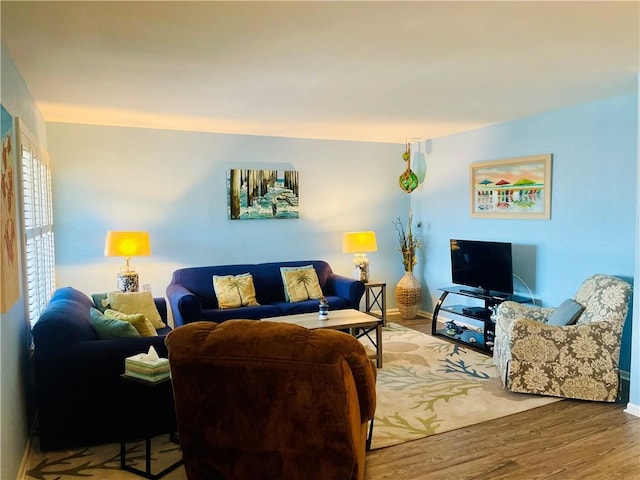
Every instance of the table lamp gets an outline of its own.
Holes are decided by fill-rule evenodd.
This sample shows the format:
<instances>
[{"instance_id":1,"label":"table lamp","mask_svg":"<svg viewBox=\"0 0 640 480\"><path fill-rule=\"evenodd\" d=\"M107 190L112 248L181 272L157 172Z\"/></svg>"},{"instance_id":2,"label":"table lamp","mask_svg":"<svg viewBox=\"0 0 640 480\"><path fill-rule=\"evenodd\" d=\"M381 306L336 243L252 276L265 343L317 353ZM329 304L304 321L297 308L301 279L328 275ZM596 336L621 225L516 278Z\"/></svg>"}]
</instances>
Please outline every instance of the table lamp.
<instances>
[{"instance_id":1,"label":"table lamp","mask_svg":"<svg viewBox=\"0 0 640 480\"><path fill-rule=\"evenodd\" d=\"M131 257L136 256L150 256L150 251L149 234L145 231L108 231L105 242L105 256L120 256L125 257L126 264L117 275L117 286L123 292L137 292L139 288L139 283L138 274L130 264Z\"/></svg>"},{"instance_id":2,"label":"table lamp","mask_svg":"<svg viewBox=\"0 0 640 480\"><path fill-rule=\"evenodd\" d=\"M354 253L353 264L355 268L354 273L354 278L358 279L364 282L368 282L369 278L369 261L366 256L366 252L372 252L377 251L377 245L375 232L371 231L363 231L361 232L345 232L343 238L343 253Z\"/></svg>"}]
</instances>

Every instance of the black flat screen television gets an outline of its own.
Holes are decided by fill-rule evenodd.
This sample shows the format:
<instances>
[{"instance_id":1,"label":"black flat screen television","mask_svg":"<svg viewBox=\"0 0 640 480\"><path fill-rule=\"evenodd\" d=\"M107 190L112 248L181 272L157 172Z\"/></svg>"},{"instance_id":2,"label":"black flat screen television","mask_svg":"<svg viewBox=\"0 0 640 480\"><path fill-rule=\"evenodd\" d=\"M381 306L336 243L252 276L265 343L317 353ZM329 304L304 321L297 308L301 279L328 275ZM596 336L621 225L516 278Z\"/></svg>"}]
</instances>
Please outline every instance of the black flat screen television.
<instances>
[{"instance_id":1,"label":"black flat screen television","mask_svg":"<svg viewBox=\"0 0 640 480\"><path fill-rule=\"evenodd\" d=\"M482 289L484 294L489 295L491 291L513 294L512 247L511 243L470 240L450 239L452 282L456 284Z\"/></svg>"}]
</instances>

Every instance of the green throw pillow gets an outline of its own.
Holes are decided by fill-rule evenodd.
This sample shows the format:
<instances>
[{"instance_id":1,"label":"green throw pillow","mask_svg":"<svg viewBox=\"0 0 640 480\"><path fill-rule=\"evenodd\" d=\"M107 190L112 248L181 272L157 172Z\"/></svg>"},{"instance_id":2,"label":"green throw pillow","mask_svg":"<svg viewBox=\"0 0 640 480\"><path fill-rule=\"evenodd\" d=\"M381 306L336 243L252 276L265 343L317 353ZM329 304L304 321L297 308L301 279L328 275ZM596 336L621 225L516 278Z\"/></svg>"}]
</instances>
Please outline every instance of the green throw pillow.
<instances>
[{"instance_id":1,"label":"green throw pillow","mask_svg":"<svg viewBox=\"0 0 640 480\"><path fill-rule=\"evenodd\" d=\"M131 323L115 319L106 318L98 309L91 307L90 310L90 320L100 339L133 338L141 336Z\"/></svg>"}]
</instances>

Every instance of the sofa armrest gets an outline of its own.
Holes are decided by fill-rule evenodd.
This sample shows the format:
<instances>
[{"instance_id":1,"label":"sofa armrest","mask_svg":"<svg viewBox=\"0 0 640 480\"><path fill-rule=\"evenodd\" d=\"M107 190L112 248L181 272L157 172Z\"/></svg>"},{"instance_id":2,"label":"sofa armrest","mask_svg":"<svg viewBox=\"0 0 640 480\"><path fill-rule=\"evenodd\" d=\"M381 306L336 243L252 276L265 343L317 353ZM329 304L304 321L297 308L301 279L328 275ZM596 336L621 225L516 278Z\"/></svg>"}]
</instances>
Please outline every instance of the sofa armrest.
<instances>
[{"instance_id":1,"label":"sofa armrest","mask_svg":"<svg viewBox=\"0 0 640 480\"><path fill-rule=\"evenodd\" d=\"M614 402L619 394L619 338L620 332L614 324L605 321L584 325L555 326L527 319L520 319L512 324L508 376L505 381L511 391L531 393L598 401Z\"/></svg>"},{"instance_id":2,"label":"sofa armrest","mask_svg":"<svg viewBox=\"0 0 640 480\"><path fill-rule=\"evenodd\" d=\"M153 337L144 337L104 340L86 341L80 342L70 348L53 355L49 354L41 355L36 351L35 362L36 375L42 380L48 381L53 379L59 382L64 378L74 382L81 381L82 376L89 375L96 378L106 375L118 375L125 372L125 359L136 354L147 352L152 345L161 358L168 358L167 349L165 343L165 336L155 336Z\"/></svg>"},{"instance_id":3,"label":"sofa armrest","mask_svg":"<svg viewBox=\"0 0 640 480\"><path fill-rule=\"evenodd\" d=\"M176 327L202 319L202 304L199 298L182 285L176 284L171 284L166 288L166 293L172 310L174 326Z\"/></svg>"},{"instance_id":4,"label":"sofa armrest","mask_svg":"<svg viewBox=\"0 0 640 480\"><path fill-rule=\"evenodd\" d=\"M167 306L166 299L163 297L154 297L154 299L155 305L161 318L165 324L167 324L168 318L167 313Z\"/></svg>"},{"instance_id":5,"label":"sofa armrest","mask_svg":"<svg viewBox=\"0 0 640 480\"><path fill-rule=\"evenodd\" d=\"M333 273L331 273L327 279L326 287L327 291L325 294L333 294L348 299L353 309L359 310L360 302L365 290L364 283L361 281Z\"/></svg>"}]
</instances>

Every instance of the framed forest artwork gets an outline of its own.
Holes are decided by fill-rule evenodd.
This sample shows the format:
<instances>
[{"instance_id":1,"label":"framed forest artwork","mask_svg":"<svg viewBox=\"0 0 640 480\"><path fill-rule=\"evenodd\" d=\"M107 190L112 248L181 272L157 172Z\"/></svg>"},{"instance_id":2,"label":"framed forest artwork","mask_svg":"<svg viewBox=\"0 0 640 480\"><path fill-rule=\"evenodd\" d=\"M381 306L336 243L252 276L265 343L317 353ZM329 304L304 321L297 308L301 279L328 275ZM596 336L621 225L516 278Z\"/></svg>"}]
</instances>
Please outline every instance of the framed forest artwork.
<instances>
[{"instance_id":1,"label":"framed forest artwork","mask_svg":"<svg viewBox=\"0 0 640 480\"><path fill-rule=\"evenodd\" d=\"M470 183L471 217L526 219L550 219L551 211L551 166L552 158L551 153L531 156L505 159L501 160L475 163L470 165Z\"/></svg>"},{"instance_id":2,"label":"framed forest artwork","mask_svg":"<svg viewBox=\"0 0 640 480\"><path fill-rule=\"evenodd\" d=\"M294 170L268 170L230 169L227 176L227 188L228 218L232 220L267 219L299 219L299 181L298 172Z\"/></svg>"}]
</instances>

